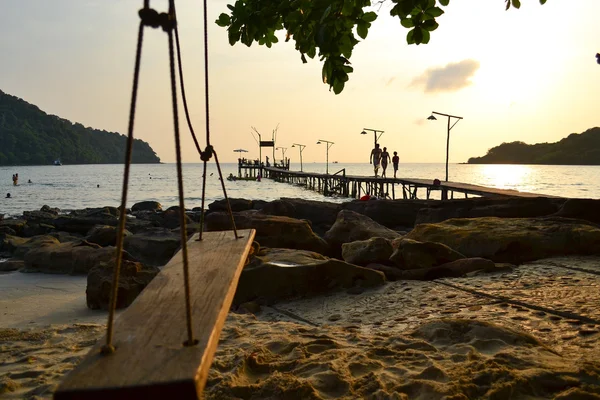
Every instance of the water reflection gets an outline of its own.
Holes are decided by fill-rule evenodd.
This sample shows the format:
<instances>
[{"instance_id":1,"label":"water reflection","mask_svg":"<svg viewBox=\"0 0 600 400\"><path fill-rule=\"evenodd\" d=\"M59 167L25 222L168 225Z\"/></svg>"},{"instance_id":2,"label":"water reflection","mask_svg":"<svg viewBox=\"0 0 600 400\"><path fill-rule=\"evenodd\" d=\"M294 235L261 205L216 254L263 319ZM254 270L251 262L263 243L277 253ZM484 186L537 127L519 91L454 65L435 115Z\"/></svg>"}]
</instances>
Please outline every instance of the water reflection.
<instances>
[{"instance_id":1,"label":"water reflection","mask_svg":"<svg viewBox=\"0 0 600 400\"><path fill-rule=\"evenodd\" d=\"M531 166L525 165L482 165L481 173L484 186L490 186L505 189L512 189L523 190L523 187L530 186L532 171Z\"/></svg>"}]
</instances>

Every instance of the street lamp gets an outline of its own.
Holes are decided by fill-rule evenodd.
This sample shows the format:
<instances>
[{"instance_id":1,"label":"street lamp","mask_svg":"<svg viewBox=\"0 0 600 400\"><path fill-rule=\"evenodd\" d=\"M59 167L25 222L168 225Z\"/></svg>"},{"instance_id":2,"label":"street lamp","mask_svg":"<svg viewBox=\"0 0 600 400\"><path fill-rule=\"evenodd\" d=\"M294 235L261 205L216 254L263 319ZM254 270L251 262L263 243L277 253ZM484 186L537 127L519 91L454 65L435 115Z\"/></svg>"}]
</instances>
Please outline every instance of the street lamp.
<instances>
[{"instance_id":1,"label":"street lamp","mask_svg":"<svg viewBox=\"0 0 600 400\"><path fill-rule=\"evenodd\" d=\"M366 135L368 133L365 131L372 131L374 134L374 145L376 145L378 140L382 135L385 132L381 130L372 129L368 128L363 128L363 130L361 133L362 135ZM379 136L378 134L379 132Z\"/></svg>"},{"instance_id":2,"label":"street lamp","mask_svg":"<svg viewBox=\"0 0 600 400\"><path fill-rule=\"evenodd\" d=\"M319 144L326 143L327 147L326 148L326 173L328 176L328 154L330 147L335 143L333 142L321 139L318 139L320 140L316 143Z\"/></svg>"},{"instance_id":3,"label":"street lamp","mask_svg":"<svg viewBox=\"0 0 600 400\"><path fill-rule=\"evenodd\" d=\"M306 145L294 143L292 146L292 148L297 146L299 147L300 159L301 168L301 172L303 171L302 156L302 152Z\"/></svg>"},{"instance_id":4,"label":"street lamp","mask_svg":"<svg viewBox=\"0 0 600 400\"><path fill-rule=\"evenodd\" d=\"M441 113L440 113L433 111L431 116L430 116L426 119L431 120L437 120L437 118L432 114L435 114L448 117L447 134L447 140L446 163L446 183L448 180L448 173L449 151L449 142L450 132L451 130L456 124L460 120L464 118L462 117L457 116ZM456 118L456 121L451 125L450 126L451 118Z\"/></svg>"},{"instance_id":5,"label":"street lamp","mask_svg":"<svg viewBox=\"0 0 600 400\"><path fill-rule=\"evenodd\" d=\"M287 147L276 147L276 151L277 150L281 149L282 151L282 161L285 165L285 153L287 149Z\"/></svg>"}]
</instances>

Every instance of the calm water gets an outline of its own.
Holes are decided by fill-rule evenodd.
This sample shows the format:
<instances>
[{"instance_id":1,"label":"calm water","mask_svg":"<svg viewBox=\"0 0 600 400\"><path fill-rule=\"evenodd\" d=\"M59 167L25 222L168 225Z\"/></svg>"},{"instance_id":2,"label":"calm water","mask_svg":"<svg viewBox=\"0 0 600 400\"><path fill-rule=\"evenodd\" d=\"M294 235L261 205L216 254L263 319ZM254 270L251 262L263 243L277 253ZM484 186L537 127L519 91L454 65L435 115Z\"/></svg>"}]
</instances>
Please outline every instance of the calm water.
<instances>
[{"instance_id":1,"label":"calm water","mask_svg":"<svg viewBox=\"0 0 600 400\"><path fill-rule=\"evenodd\" d=\"M40 166L0 167L0 213L11 215L21 214L25 210L35 210L45 204L65 210L104 206L118 206L120 202L123 169L123 165L67 165L63 166ZM511 165L478 165L454 164L450 167L450 180L487 186L568 197L591 198L600 198L600 166L533 166ZM128 199L128 207L141 200L157 200L165 207L178 204L175 164L148 164L132 166ZM234 182L225 181L229 196L270 200L282 197L297 197L320 200L325 199L319 194L290 185L278 183L266 179L261 182L238 181ZM186 209L201 205L201 186L202 164L184 164L184 184ZM402 164L398 176L410 178L445 179L445 164ZM223 197L215 164L209 165L207 184L207 202ZM371 175L373 170L369 164L340 164L329 164L330 174L346 167L346 173L356 175ZM304 171L325 172L325 163L304 164ZM237 164L224 164L222 168L225 176L231 173L237 174ZM11 178L14 173L19 173L19 186L13 186ZM348 200L327 198L331 201L344 201ZM12 199L5 198L6 193L11 193Z\"/></svg>"}]
</instances>

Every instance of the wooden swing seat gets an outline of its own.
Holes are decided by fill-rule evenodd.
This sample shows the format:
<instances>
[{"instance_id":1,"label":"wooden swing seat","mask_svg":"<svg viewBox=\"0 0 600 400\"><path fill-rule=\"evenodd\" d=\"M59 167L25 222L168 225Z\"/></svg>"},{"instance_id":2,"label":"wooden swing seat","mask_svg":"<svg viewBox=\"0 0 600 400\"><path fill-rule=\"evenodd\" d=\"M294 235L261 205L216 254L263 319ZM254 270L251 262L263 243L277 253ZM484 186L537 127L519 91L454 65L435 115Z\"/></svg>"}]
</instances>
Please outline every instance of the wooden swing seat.
<instances>
[{"instance_id":1,"label":"wooden swing seat","mask_svg":"<svg viewBox=\"0 0 600 400\"><path fill-rule=\"evenodd\" d=\"M78 366L66 376L54 395L55 400L78 399L201 399L208 374L224 323L235 293L239 277L251 248L255 234L255 230L239 230L238 234L241 238L235 239L232 231L204 232L202 241L197 241L197 233L188 241L188 252L194 337L199 343L194 346L183 346L187 338L182 254L180 250L150 283L130 306L115 320L113 342L116 352L105 356L99 352L107 339L100 340Z\"/></svg>"}]
</instances>

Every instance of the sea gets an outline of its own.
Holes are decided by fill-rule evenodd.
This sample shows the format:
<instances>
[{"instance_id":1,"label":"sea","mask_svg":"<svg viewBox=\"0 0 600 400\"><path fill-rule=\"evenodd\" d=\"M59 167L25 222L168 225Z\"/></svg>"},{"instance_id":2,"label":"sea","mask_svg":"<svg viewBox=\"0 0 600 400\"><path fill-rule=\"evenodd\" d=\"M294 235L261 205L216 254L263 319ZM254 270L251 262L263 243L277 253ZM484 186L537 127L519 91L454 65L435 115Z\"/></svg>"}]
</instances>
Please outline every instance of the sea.
<instances>
[{"instance_id":1,"label":"sea","mask_svg":"<svg viewBox=\"0 0 600 400\"><path fill-rule=\"evenodd\" d=\"M91 207L120 206L124 168L123 164L97 165L26 166L0 167L0 213L7 217L21 215L24 210L38 210L44 205L58 208L62 211ZM449 181L459 182L543 194L576 198L600 198L600 166L499 165L449 164ZM160 202L164 208L179 204L177 186L177 173L175 163L132 165L129 186L127 206L131 207L134 203L146 200L154 200ZM287 197L340 202L352 200L347 198L325 197L318 193L293 185L263 179L259 182L251 181L224 181L228 197L270 200ZM183 164L185 208L200 207L202 192L202 163ZM413 163L400 165L397 177L445 180L445 163ZM328 166L330 174L345 169L346 174L371 176L373 172L372 165L356 163L304 163L303 171L324 173ZM208 165L206 195L207 205L213 201L224 197L216 166L213 161ZM237 176L237 163L225 163L220 166L225 177L232 173ZM12 175L19 173L18 185L13 186ZM291 170L299 170L299 165L292 165ZM388 167L388 176L393 176L393 171Z\"/></svg>"}]
</instances>

